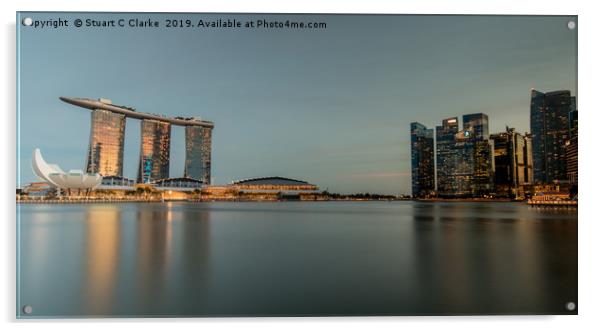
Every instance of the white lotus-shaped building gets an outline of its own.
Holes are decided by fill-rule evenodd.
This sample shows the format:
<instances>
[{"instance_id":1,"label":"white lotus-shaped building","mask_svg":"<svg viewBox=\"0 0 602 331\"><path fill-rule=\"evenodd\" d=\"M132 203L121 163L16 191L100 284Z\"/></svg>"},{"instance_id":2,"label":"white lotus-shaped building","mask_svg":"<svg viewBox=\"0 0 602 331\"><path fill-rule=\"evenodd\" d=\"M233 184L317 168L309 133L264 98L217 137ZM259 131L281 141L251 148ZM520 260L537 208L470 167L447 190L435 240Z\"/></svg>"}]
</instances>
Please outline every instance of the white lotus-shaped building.
<instances>
[{"instance_id":1,"label":"white lotus-shaped building","mask_svg":"<svg viewBox=\"0 0 602 331\"><path fill-rule=\"evenodd\" d=\"M64 189L93 189L101 184L102 178L99 174L84 173L82 170L70 170L67 172L63 171L57 164L48 164L42 157L40 150L36 148L33 153L32 166L34 172L37 176L46 181L53 186Z\"/></svg>"}]
</instances>

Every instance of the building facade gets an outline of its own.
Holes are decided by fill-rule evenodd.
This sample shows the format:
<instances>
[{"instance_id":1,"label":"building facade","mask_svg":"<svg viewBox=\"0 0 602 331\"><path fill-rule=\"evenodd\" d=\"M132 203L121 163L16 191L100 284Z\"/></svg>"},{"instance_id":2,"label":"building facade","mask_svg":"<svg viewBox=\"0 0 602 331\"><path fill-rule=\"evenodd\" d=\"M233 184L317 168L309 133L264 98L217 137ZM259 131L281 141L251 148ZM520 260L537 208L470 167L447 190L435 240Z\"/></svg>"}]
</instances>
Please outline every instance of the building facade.
<instances>
[{"instance_id":1,"label":"building facade","mask_svg":"<svg viewBox=\"0 0 602 331\"><path fill-rule=\"evenodd\" d=\"M211 181L211 154L212 150L211 146L212 134L212 128L199 126L186 126L185 130L186 150L184 177L200 180L209 185Z\"/></svg>"},{"instance_id":2,"label":"building facade","mask_svg":"<svg viewBox=\"0 0 602 331\"><path fill-rule=\"evenodd\" d=\"M463 129L459 131L459 123L456 117L443 120L442 125L436 128L437 163L436 167L437 187L437 195L447 197L476 197L492 193L494 184L493 179L494 164L493 155L493 147L489 140L488 116L484 114L477 114L463 115Z\"/></svg>"},{"instance_id":3,"label":"building facade","mask_svg":"<svg viewBox=\"0 0 602 331\"><path fill-rule=\"evenodd\" d=\"M530 157L527 156L526 140L524 136L513 129L507 127L505 132L497 133L491 135L491 139L494 145L495 181L495 190L497 194L501 196L514 197L524 196L524 186L527 182L526 178L528 174L527 167Z\"/></svg>"},{"instance_id":4,"label":"building facade","mask_svg":"<svg viewBox=\"0 0 602 331\"><path fill-rule=\"evenodd\" d=\"M463 137L471 142L474 146L474 153L472 156L474 163L472 183L472 196L478 196L487 195L494 191L494 167L493 145L489 138L489 126L488 115L481 113L463 115Z\"/></svg>"},{"instance_id":5,"label":"building facade","mask_svg":"<svg viewBox=\"0 0 602 331\"><path fill-rule=\"evenodd\" d=\"M480 140L489 138L489 130L488 115L481 113L471 114L463 115L463 128L464 132L470 133L470 137L474 140Z\"/></svg>"},{"instance_id":6,"label":"building facade","mask_svg":"<svg viewBox=\"0 0 602 331\"><path fill-rule=\"evenodd\" d=\"M137 179L138 183L149 183L156 180L169 178L170 145L171 135L171 124L167 122L163 122L155 120L145 119L141 121L141 141L139 165Z\"/></svg>"},{"instance_id":7,"label":"building facade","mask_svg":"<svg viewBox=\"0 0 602 331\"><path fill-rule=\"evenodd\" d=\"M569 112L569 140L566 144L567 172L567 178L570 184L577 184L578 180L578 118L577 120L578 114L577 110Z\"/></svg>"},{"instance_id":8,"label":"building facade","mask_svg":"<svg viewBox=\"0 0 602 331\"><path fill-rule=\"evenodd\" d=\"M123 176L123 157L126 119L124 115L101 109L96 109L91 111L91 127L89 145L85 168L87 173L97 173L103 176Z\"/></svg>"},{"instance_id":9,"label":"building facade","mask_svg":"<svg viewBox=\"0 0 602 331\"><path fill-rule=\"evenodd\" d=\"M532 133L526 133L523 138L524 140L524 154L525 162L524 175L525 185L531 185L534 183L533 162Z\"/></svg>"},{"instance_id":10,"label":"building facade","mask_svg":"<svg viewBox=\"0 0 602 331\"><path fill-rule=\"evenodd\" d=\"M411 124L411 151L412 173L412 195L415 197L420 197L432 195L435 190L435 177L434 142L433 129L428 129L420 123L415 122Z\"/></svg>"},{"instance_id":11,"label":"building facade","mask_svg":"<svg viewBox=\"0 0 602 331\"><path fill-rule=\"evenodd\" d=\"M550 184L567 180L566 144L569 139L569 113L576 108L575 97L572 97L570 91L556 91L545 93L534 90L531 91L530 124L532 136L533 160L534 184Z\"/></svg>"},{"instance_id":12,"label":"building facade","mask_svg":"<svg viewBox=\"0 0 602 331\"><path fill-rule=\"evenodd\" d=\"M444 119L441 126L436 126L436 189L438 193L443 192L453 192L457 189L456 170L456 151L455 136L458 131L459 126L457 117Z\"/></svg>"}]
</instances>

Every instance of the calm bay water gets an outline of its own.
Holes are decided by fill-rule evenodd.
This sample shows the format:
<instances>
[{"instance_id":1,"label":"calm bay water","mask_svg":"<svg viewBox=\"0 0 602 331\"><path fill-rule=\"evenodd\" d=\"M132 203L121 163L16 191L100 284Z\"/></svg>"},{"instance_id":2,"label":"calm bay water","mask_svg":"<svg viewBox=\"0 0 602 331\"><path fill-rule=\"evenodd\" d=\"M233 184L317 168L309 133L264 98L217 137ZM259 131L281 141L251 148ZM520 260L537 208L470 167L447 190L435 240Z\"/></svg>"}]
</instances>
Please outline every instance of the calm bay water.
<instances>
[{"instance_id":1,"label":"calm bay water","mask_svg":"<svg viewBox=\"0 0 602 331\"><path fill-rule=\"evenodd\" d=\"M97 204L77 205L20 205L17 310L20 317L153 316L404 315L459 314L567 314L566 302L577 302L577 211L573 209L537 209L520 203L426 202L398 202L158 203ZM20 308L30 304L34 313L24 316Z\"/></svg>"}]
</instances>

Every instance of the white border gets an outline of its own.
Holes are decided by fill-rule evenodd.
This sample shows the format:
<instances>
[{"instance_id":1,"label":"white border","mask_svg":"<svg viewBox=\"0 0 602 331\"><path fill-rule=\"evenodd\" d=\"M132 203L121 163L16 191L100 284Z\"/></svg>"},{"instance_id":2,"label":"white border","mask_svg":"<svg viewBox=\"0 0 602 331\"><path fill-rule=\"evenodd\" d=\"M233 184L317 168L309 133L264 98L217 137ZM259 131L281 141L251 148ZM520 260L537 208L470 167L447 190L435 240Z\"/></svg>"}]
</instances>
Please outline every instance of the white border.
<instances>
[{"instance_id":1,"label":"white border","mask_svg":"<svg viewBox=\"0 0 602 331\"><path fill-rule=\"evenodd\" d=\"M1 222L2 226L1 283L3 287L1 305L2 321L11 329L41 327L52 330L75 330L83 327L98 330L108 327L122 329L142 326L150 330L161 330L169 324L179 328L202 328L229 329L237 327L254 330L269 330L318 328L322 329L343 328L351 330L377 327L385 329L414 328L457 330L519 330L536 327L548 330L595 329L601 316L599 300L602 277L600 265L602 218L595 212L594 205L600 199L596 194L601 176L593 170L600 165L600 131L602 107L600 62L602 58L600 50L600 37L602 13L595 1L528 1L522 0L488 1L464 0L406 1L395 4L382 0L360 1L355 0L326 2L314 0L296 1L291 3L279 1L205 1L197 3L185 0L170 0L157 3L142 1L105 0L101 2L75 2L66 0L40 1L2 1L0 14L2 18L2 81L2 126L1 135L3 157L0 163L0 173L4 174L1 210L5 212ZM15 321L15 208L14 200L15 178L15 81L15 12L19 11L119 11L188 12L277 12L328 13L408 13L439 14L518 14L579 15L579 68L580 152L580 157L579 258L579 316L466 317L294 318L131 319L28 321Z\"/></svg>"}]
</instances>

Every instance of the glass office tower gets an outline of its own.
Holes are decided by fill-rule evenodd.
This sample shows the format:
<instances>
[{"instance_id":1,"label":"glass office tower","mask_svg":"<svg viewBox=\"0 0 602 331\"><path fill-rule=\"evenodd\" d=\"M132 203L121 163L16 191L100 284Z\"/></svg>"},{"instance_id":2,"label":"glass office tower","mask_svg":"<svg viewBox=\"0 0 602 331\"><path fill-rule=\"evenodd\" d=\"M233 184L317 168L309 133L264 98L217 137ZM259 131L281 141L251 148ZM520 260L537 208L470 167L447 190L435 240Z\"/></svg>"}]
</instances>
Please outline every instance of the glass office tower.
<instances>
[{"instance_id":1,"label":"glass office tower","mask_svg":"<svg viewBox=\"0 0 602 331\"><path fill-rule=\"evenodd\" d=\"M489 139L473 139L474 149L474 172L472 182L472 196L481 196L489 194L493 192L495 187L494 180L494 167L495 163L494 158L493 145Z\"/></svg>"},{"instance_id":2,"label":"glass office tower","mask_svg":"<svg viewBox=\"0 0 602 331\"><path fill-rule=\"evenodd\" d=\"M171 131L171 124L167 122L163 122L149 119L145 119L141 121L141 135L140 156L137 181L141 183L149 183L155 180L169 178L170 145Z\"/></svg>"},{"instance_id":3,"label":"glass office tower","mask_svg":"<svg viewBox=\"0 0 602 331\"><path fill-rule=\"evenodd\" d=\"M481 113L463 115L463 123L464 137L469 139L474 145L474 170L471 190L473 196L481 196L493 192L494 188L494 158L493 145L489 139L489 134L488 115Z\"/></svg>"},{"instance_id":4,"label":"glass office tower","mask_svg":"<svg viewBox=\"0 0 602 331\"><path fill-rule=\"evenodd\" d=\"M86 172L91 173L97 173L103 176L123 176L123 156L126 118L124 115L101 109L96 109L91 111L91 124L90 139L88 153L86 160Z\"/></svg>"},{"instance_id":5,"label":"glass office tower","mask_svg":"<svg viewBox=\"0 0 602 331\"><path fill-rule=\"evenodd\" d=\"M454 192L456 188L454 176L456 165L455 136L458 131L458 117L443 119L442 125L436 127L436 161L437 193L443 195Z\"/></svg>"},{"instance_id":6,"label":"glass office tower","mask_svg":"<svg viewBox=\"0 0 602 331\"><path fill-rule=\"evenodd\" d=\"M524 176L525 184L533 184L534 179L533 170L533 161L532 140L532 136L530 133L526 133L524 137L524 161L525 159Z\"/></svg>"},{"instance_id":7,"label":"glass office tower","mask_svg":"<svg viewBox=\"0 0 602 331\"><path fill-rule=\"evenodd\" d=\"M477 113L473 114L469 114L463 115L463 130L466 132L470 132L470 137L473 139L488 139L489 137L488 115L481 113Z\"/></svg>"},{"instance_id":8,"label":"glass office tower","mask_svg":"<svg viewBox=\"0 0 602 331\"><path fill-rule=\"evenodd\" d=\"M443 120L442 125L437 127L436 145L437 163L436 167L437 185L437 192L439 196L460 197L482 196L492 192L494 183L493 178L494 165L493 154L493 147L489 140L488 116L482 113L463 115L463 130L458 130L459 126L457 117Z\"/></svg>"},{"instance_id":9,"label":"glass office tower","mask_svg":"<svg viewBox=\"0 0 602 331\"><path fill-rule=\"evenodd\" d=\"M506 128L507 131L490 135L494 145L495 165L495 188L498 195L513 197L524 196L524 186L526 182L528 172L526 170L529 157L524 154L527 150L525 137L511 128Z\"/></svg>"},{"instance_id":10,"label":"glass office tower","mask_svg":"<svg viewBox=\"0 0 602 331\"><path fill-rule=\"evenodd\" d=\"M415 197L427 196L433 194L435 189L434 149L434 144L433 129L428 129L423 125L414 121L411 125L411 141L412 175L412 195Z\"/></svg>"},{"instance_id":11,"label":"glass office tower","mask_svg":"<svg viewBox=\"0 0 602 331\"><path fill-rule=\"evenodd\" d=\"M190 125L185 127L186 153L185 162L184 177L202 180L204 184L210 184L211 180L211 143L212 127L194 126Z\"/></svg>"},{"instance_id":12,"label":"glass office tower","mask_svg":"<svg viewBox=\"0 0 602 331\"><path fill-rule=\"evenodd\" d=\"M576 184L578 180L578 114L577 110L574 110L569 113L569 140L566 144L567 172L567 176L570 183Z\"/></svg>"},{"instance_id":13,"label":"glass office tower","mask_svg":"<svg viewBox=\"0 0 602 331\"><path fill-rule=\"evenodd\" d=\"M453 143L451 157L453 167L451 174L448 179L451 183L451 191L442 191L441 194L447 196L468 197L474 195L473 188L475 183L474 179L475 167L475 143L465 131L456 132L455 138Z\"/></svg>"},{"instance_id":14,"label":"glass office tower","mask_svg":"<svg viewBox=\"0 0 602 331\"><path fill-rule=\"evenodd\" d=\"M567 179L566 160L566 144L569 139L569 112L575 109L575 98L570 96L570 91L558 91L543 93L532 89L531 94L530 125L532 137L534 179L535 184L549 184Z\"/></svg>"}]
</instances>

